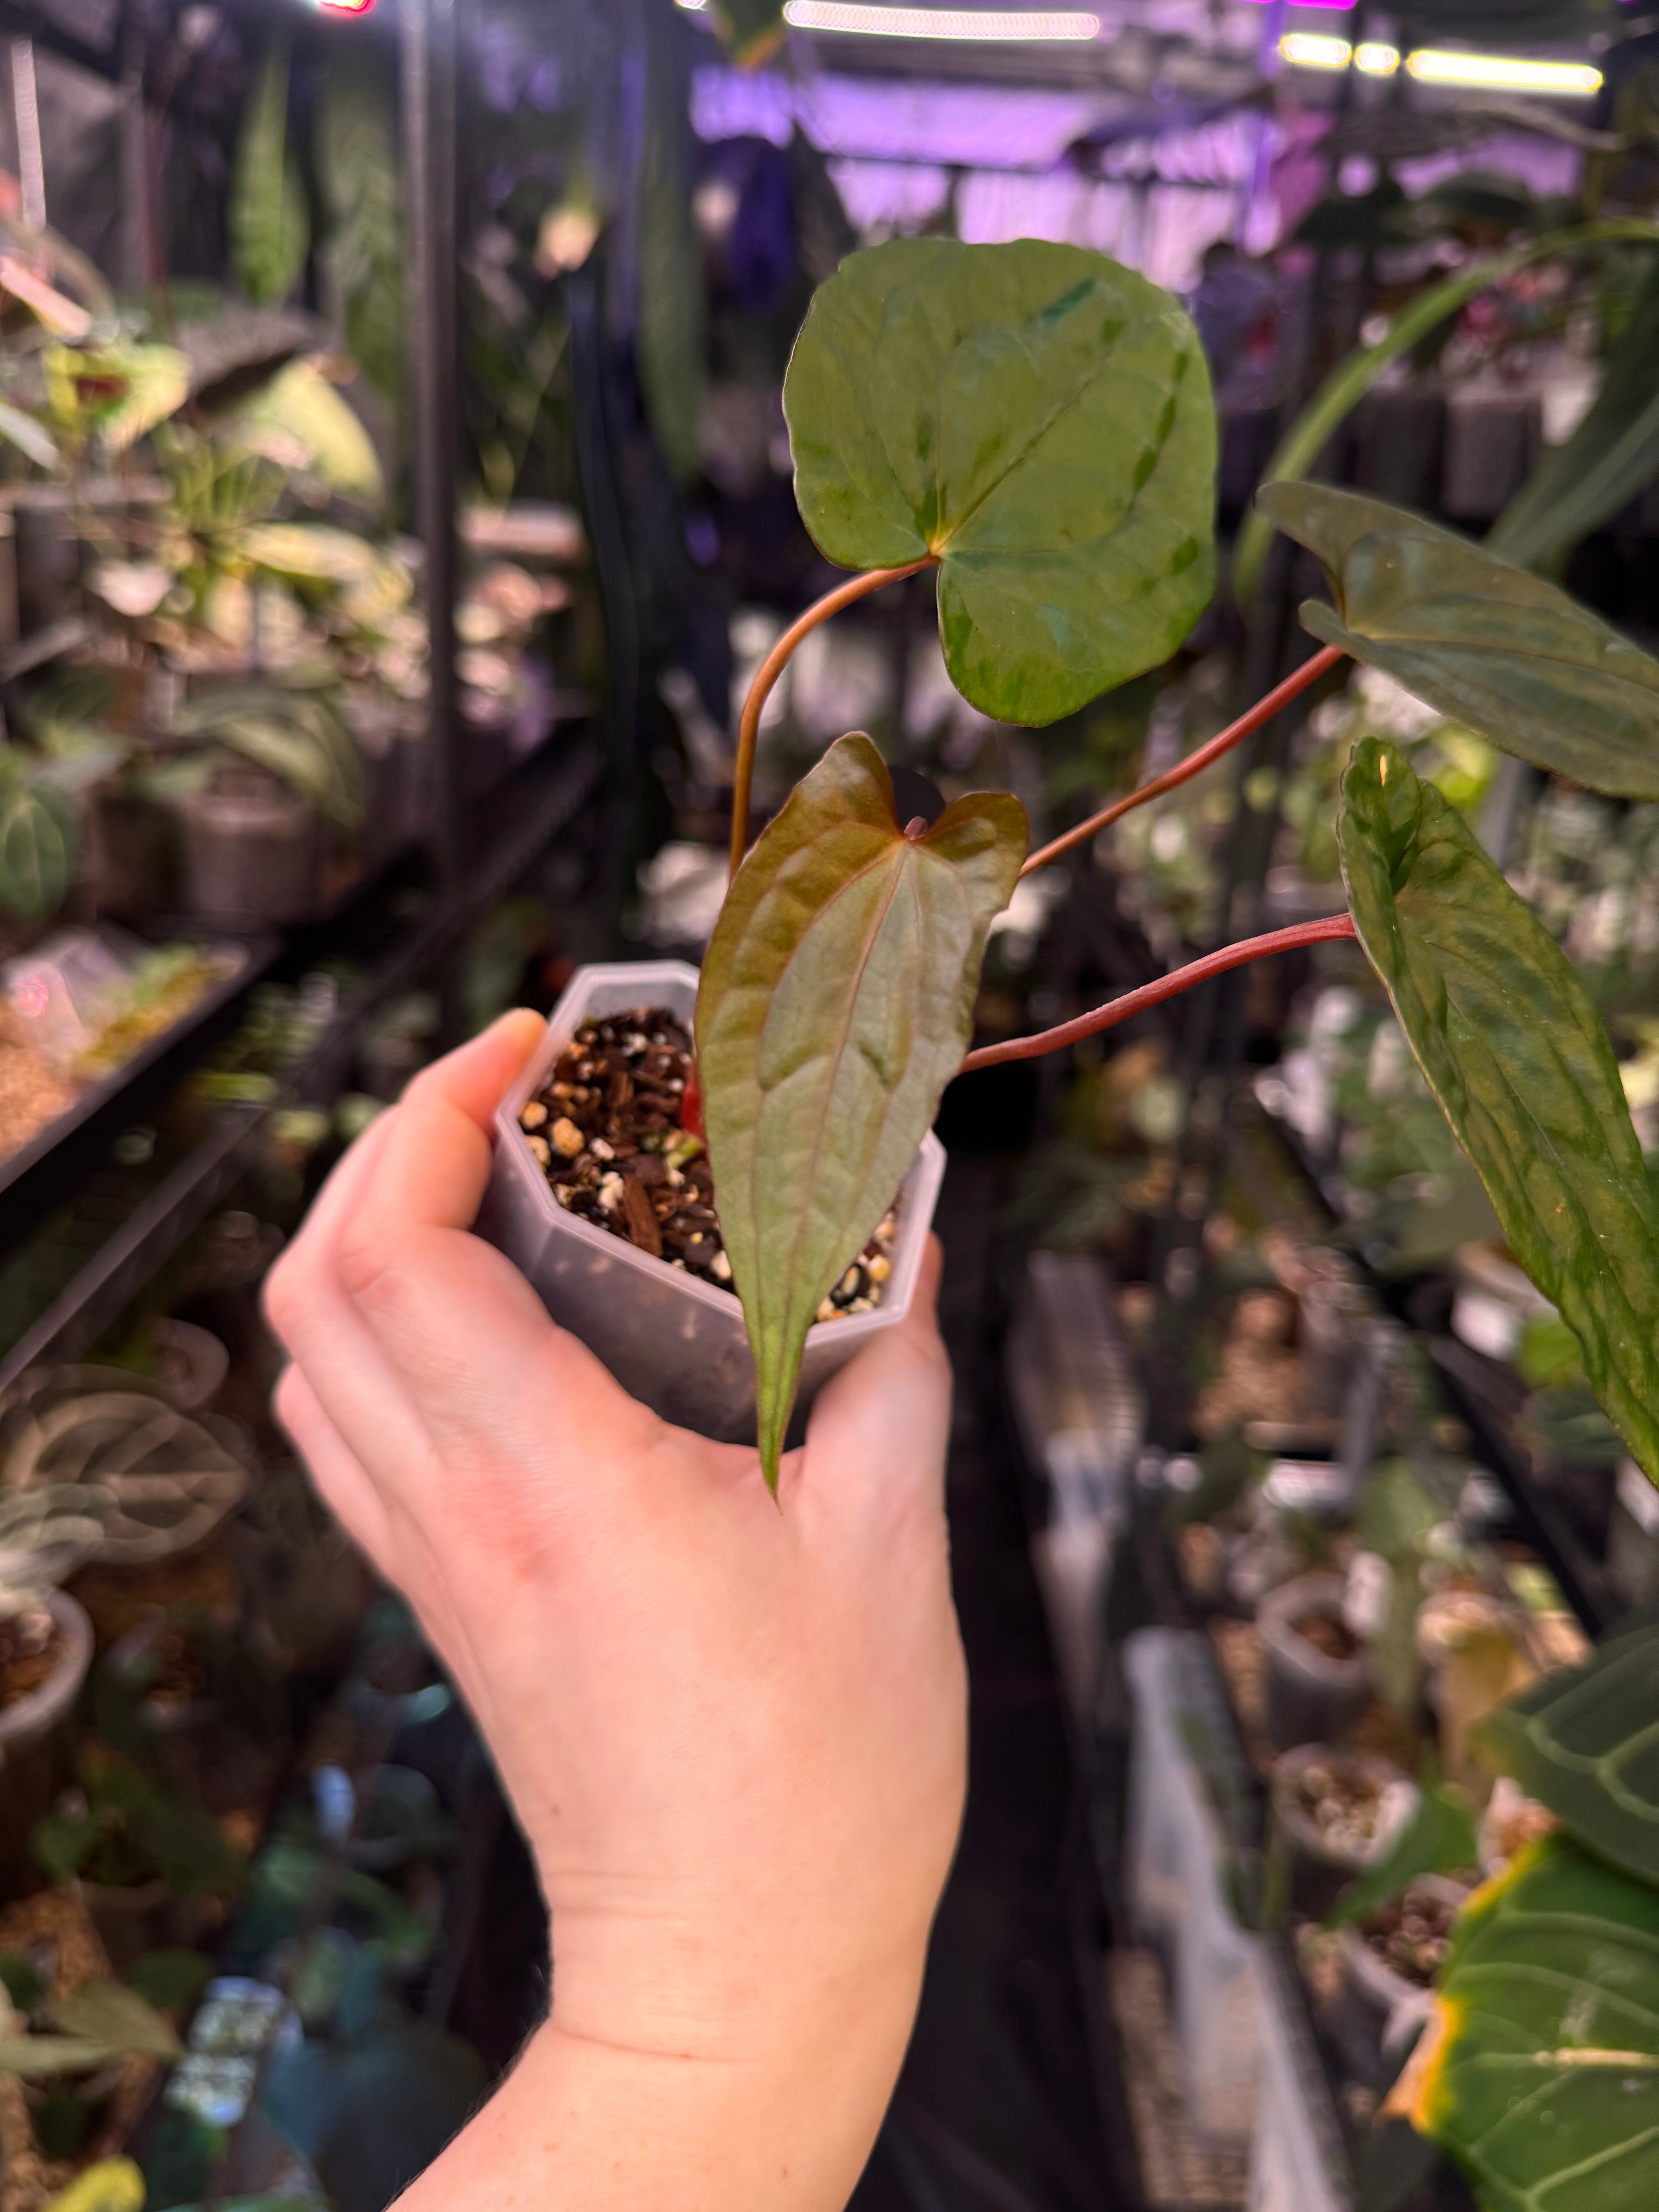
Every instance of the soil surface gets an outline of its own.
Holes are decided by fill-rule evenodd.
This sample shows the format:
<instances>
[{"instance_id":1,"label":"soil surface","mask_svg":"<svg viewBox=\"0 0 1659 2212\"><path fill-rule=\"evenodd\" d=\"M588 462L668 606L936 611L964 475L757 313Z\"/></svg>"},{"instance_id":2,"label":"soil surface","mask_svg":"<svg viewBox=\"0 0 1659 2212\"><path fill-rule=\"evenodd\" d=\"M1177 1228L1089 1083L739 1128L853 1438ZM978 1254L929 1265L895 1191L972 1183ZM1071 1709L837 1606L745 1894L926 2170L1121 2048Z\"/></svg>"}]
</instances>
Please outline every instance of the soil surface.
<instances>
[{"instance_id":1,"label":"soil surface","mask_svg":"<svg viewBox=\"0 0 1659 2212\"><path fill-rule=\"evenodd\" d=\"M1310 1760L1297 1777L1295 1787L1297 1808L1315 1826L1327 1849L1340 1855L1364 1852L1374 1841L1382 1815L1384 1785L1373 1771L1358 1768L1338 1758Z\"/></svg>"},{"instance_id":2,"label":"soil surface","mask_svg":"<svg viewBox=\"0 0 1659 2212\"><path fill-rule=\"evenodd\" d=\"M667 1263L730 1291L732 1273L721 1239L711 1176L694 1107L687 1110L687 1094L694 1081L693 1041L684 1023L664 1009L639 1009L586 1022L561 1054L548 1079L519 1116L528 1143L562 1206ZM819 1321L869 1310L879 1304L892 1267L888 1252L896 1232L896 1217L891 1212L818 1309Z\"/></svg>"},{"instance_id":3,"label":"soil surface","mask_svg":"<svg viewBox=\"0 0 1659 2212\"><path fill-rule=\"evenodd\" d=\"M1382 1909L1364 1928L1364 1942L1382 1962L1404 1978L1423 1987L1431 1986L1447 1951L1457 1905L1449 1899L1413 1886L1396 1902Z\"/></svg>"},{"instance_id":4,"label":"soil surface","mask_svg":"<svg viewBox=\"0 0 1659 2212\"><path fill-rule=\"evenodd\" d=\"M39 1689L51 1676L61 1656L65 1635L44 1606L29 1606L15 1614L0 1618L0 1711Z\"/></svg>"},{"instance_id":5,"label":"soil surface","mask_svg":"<svg viewBox=\"0 0 1659 2212\"><path fill-rule=\"evenodd\" d=\"M1362 1643L1335 1614L1317 1612L1297 1617L1292 1625L1296 1632L1327 1658L1340 1662L1349 1662L1359 1656L1363 1650Z\"/></svg>"}]
</instances>

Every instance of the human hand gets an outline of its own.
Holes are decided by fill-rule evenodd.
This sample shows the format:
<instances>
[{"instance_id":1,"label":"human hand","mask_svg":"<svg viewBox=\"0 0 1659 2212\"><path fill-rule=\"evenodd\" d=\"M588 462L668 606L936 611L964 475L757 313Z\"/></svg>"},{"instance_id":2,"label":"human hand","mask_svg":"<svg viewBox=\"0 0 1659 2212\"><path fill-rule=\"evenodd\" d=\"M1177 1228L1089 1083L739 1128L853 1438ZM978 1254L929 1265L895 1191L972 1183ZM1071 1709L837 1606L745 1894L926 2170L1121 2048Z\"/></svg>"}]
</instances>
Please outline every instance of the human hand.
<instances>
[{"instance_id":1,"label":"human hand","mask_svg":"<svg viewBox=\"0 0 1659 2212\"><path fill-rule=\"evenodd\" d=\"M342 1161L268 1286L270 1319L292 1358L276 1409L342 1522L410 1601L485 1734L538 1867L553 1919L553 2016L506 2095L445 2154L444 2203L469 2201L466 2143L477 2133L518 2176L524 2151L510 2097L521 2079L558 2145L554 2202L838 2205L861 2169L909 2033L931 1919L954 1846L965 1781L965 1675L950 1590L942 1485L951 1382L933 1317L936 1247L909 1320L872 1345L822 1392L773 1502L753 1452L670 1428L625 1395L584 1346L556 1328L511 1263L468 1231L489 1173L489 1115L541 1032L534 1016L515 1014L421 1076ZM593 2199L580 2187L593 2113L611 2115ZM632 2179L611 2161L619 2130L643 2162ZM672 2145L669 2193L652 2157ZM494 2173L477 2201L504 2203Z\"/></svg>"}]
</instances>

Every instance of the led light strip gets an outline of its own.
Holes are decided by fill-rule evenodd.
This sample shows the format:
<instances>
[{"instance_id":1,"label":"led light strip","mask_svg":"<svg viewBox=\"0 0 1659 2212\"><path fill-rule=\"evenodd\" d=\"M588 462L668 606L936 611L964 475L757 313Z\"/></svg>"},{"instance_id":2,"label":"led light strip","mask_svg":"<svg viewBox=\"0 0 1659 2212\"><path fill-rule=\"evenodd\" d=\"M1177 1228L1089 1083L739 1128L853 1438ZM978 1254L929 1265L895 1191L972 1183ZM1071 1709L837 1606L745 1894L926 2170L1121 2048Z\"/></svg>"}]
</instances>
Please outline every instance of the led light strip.
<instances>
[{"instance_id":1,"label":"led light strip","mask_svg":"<svg viewBox=\"0 0 1659 2212\"><path fill-rule=\"evenodd\" d=\"M1602 73L1591 64L1425 48L1404 57L1407 71L1423 82L1464 88L1512 90L1557 96L1588 97L1599 89ZM1393 76L1402 62L1398 48L1379 42L1364 42L1356 47L1343 39L1322 34L1291 33L1280 39L1279 52L1294 66L1335 70L1354 66L1364 74Z\"/></svg>"},{"instance_id":2,"label":"led light strip","mask_svg":"<svg viewBox=\"0 0 1659 2212\"><path fill-rule=\"evenodd\" d=\"M783 11L786 22L796 29L860 35L1012 43L1036 41L1089 41L1097 37L1103 26L1096 15L1078 11L962 9L862 4L860 0L787 0Z\"/></svg>"}]
</instances>

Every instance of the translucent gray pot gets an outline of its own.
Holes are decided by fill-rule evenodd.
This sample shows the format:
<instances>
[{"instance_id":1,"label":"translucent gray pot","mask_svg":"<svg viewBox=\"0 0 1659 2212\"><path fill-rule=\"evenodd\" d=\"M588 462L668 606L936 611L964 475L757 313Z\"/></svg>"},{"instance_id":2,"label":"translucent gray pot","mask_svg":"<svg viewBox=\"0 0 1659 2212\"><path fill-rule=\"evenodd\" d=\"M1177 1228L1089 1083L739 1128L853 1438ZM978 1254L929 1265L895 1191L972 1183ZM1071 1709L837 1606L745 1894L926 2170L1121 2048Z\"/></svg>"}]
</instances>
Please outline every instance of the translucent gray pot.
<instances>
[{"instance_id":1,"label":"translucent gray pot","mask_svg":"<svg viewBox=\"0 0 1659 2212\"><path fill-rule=\"evenodd\" d=\"M666 1419L718 1440L752 1443L755 1435L755 1374L739 1301L732 1293L652 1256L559 1206L519 1126L519 1114L583 1021L644 1006L664 1006L690 1024L695 1010L697 971L681 961L589 966L577 971L554 1010L543 1040L496 1112L494 1168L477 1231L504 1252L537 1289L553 1319L587 1345L629 1392ZM945 1161L944 1148L930 1132L919 1149L898 1194L898 1228L884 1303L873 1311L813 1325L806 1337L796 1414L797 1425L819 1388L873 1337L899 1324L910 1309Z\"/></svg>"}]
</instances>

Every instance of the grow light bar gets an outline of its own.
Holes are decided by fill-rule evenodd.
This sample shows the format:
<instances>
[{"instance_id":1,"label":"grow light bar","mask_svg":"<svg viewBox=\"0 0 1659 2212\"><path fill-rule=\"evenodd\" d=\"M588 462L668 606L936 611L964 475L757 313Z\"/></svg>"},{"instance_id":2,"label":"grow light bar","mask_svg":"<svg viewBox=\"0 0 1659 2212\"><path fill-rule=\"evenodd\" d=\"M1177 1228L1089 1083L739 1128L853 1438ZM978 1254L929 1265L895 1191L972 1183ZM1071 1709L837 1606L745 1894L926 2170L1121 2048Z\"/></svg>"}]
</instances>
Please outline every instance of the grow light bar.
<instances>
[{"instance_id":1,"label":"grow light bar","mask_svg":"<svg viewBox=\"0 0 1659 2212\"><path fill-rule=\"evenodd\" d=\"M795 29L863 35L1009 43L1033 41L1088 41L1099 36L1101 20L1091 12L1010 9L956 9L862 4L862 0L787 0L783 12L786 21Z\"/></svg>"},{"instance_id":2,"label":"grow light bar","mask_svg":"<svg viewBox=\"0 0 1659 2212\"><path fill-rule=\"evenodd\" d=\"M1101 18L1089 12L1012 9L972 9L862 4L862 0L787 0L782 15L793 28L815 32L928 40L1012 43L1093 40L1101 33ZM708 0L678 0L678 6L701 13Z\"/></svg>"},{"instance_id":3,"label":"grow light bar","mask_svg":"<svg viewBox=\"0 0 1659 2212\"><path fill-rule=\"evenodd\" d=\"M1567 97L1588 97L1601 86L1601 72L1592 64L1425 48L1405 56L1406 70L1422 82L1465 88L1508 90ZM1299 67L1338 70L1353 66L1367 75L1392 76L1401 64L1400 50L1382 42L1369 41L1355 46L1336 36L1291 32L1281 39L1279 50L1287 62Z\"/></svg>"},{"instance_id":4,"label":"grow light bar","mask_svg":"<svg viewBox=\"0 0 1659 2212\"><path fill-rule=\"evenodd\" d=\"M1587 97L1595 93L1603 82L1601 70L1589 64L1479 54L1455 51L1419 50L1407 56L1407 72L1425 82L1461 86L1473 86L1564 96Z\"/></svg>"}]
</instances>

